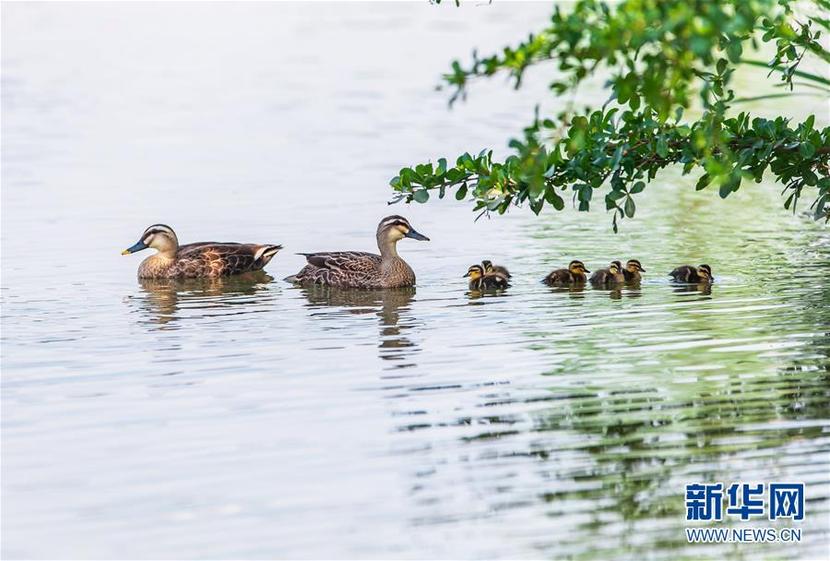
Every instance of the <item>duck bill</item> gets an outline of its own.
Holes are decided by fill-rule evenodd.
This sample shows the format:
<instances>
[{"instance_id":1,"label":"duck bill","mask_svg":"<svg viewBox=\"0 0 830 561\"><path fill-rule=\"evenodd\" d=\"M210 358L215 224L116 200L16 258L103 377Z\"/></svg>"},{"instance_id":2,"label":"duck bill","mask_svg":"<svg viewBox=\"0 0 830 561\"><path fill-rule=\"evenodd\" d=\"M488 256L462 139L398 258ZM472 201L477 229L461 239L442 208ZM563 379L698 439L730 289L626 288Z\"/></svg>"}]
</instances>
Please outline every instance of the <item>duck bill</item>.
<instances>
[{"instance_id":1,"label":"duck bill","mask_svg":"<svg viewBox=\"0 0 830 561\"><path fill-rule=\"evenodd\" d=\"M410 228L409 232L405 235L405 237L410 238L421 241L430 241L430 239L426 236L420 233L415 230Z\"/></svg>"},{"instance_id":2,"label":"duck bill","mask_svg":"<svg viewBox=\"0 0 830 561\"><path fill-rule=\"evenodd\" d=\"M148 248L141 240L132 246L122 251L121 255L128 255Z\"/></svg>"},{"instance_id":3,"label":"duck bill","mask_svg":"<svg viewBox=\"0 0 830 561\"><path fill-rule=\"evenodd\" d=\"M465 278L470 276L470 275L469 271L468 273L464 274L462 278Z\"/></svg>"}]
</instances>

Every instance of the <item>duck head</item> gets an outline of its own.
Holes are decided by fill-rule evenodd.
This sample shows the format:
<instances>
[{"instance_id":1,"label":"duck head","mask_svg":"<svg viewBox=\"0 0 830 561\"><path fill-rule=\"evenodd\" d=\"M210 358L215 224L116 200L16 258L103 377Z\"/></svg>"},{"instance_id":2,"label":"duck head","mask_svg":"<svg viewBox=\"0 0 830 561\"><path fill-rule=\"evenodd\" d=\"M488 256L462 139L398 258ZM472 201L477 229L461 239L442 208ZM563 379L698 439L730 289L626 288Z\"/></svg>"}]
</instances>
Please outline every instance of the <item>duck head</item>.
<instances>
[{"instance_id":1,"label":"duck head","mask_svg":"<svg viewBox=\"0 0 830 561\"><path fill-rule=\"evenodd\" d=\"M706 264L702 264L698 266L697 272L700 277L705 280L711 281L713 277L712 276L712 270L710 266Z\"/></svg>"},{"instance_id":2,"label":"duck head","mask_svg":"<svg viewBox=\"0 0 830 561\"><path fill-rule=\"evenodd\" d=\"M387 240L396 242L404 238L409 238L421 241L429 241L428 237L418 232L412 227L407 219L398 215L393 215L385 218L381 221L378 227L378 236L381 237L381 234Z\"/></svg>"},{"instance_id":3,"label":"duck head","mask_svg":"<svg viewBox=\"0 0 830 561\"><path fill-rule=\"evenodd\" d=\"M646 272L639 261L635 259L629 259L626 264L626 270L632 273L639 272Z\"/></svg>"},{"instance_id":4,"label":"duck head","mask_svg":"<svg viewBox=\"0 0 830 561\"><path fill-rule=\"evenodd\" d=\"M389 254L396 255L395 244L403 238L409 238L421 241L429 241L428 237L418 232L412 227L407 219L398 215L394 215L384 218L380 223L377 230L377 242L382 254Z\"/></svg>"},{"instance_id":5,"label":"duck head","mask_svg":"<svg viewBox=\"0 0 830 561\"><path fill-rule=\"evenodd\" d=\"M139 240L132 246L122 251L122 255L127 255L149 248L156 249L159 253L170 257L174 257L179 246L177 236L171 227L163 224L155 224L145 229Z\"/></svg>"},{"instance_id":6,"label":"duck head","mask_svg":"<svg viewBox=\"0 0 830 561\"><path fill-rule=\"evenodd\" d=\"M581 274L590 273L591 271L586 268L583 262L578 260L574 260L569 263L568 270L572 273L577 274Z\"/></svg>"},{"instance_id":7,"label":"duck head","mask_svg":"<svg viewBox=\"0 0 830 561\"><path fill-rule=\"evenodd\" d=\"M483 276L485 272L483 267L479 265L473 265L468 268L467 274L463 275L464 278L469 277L471 281L477 280Z\"/></svg>"}]
</instances>

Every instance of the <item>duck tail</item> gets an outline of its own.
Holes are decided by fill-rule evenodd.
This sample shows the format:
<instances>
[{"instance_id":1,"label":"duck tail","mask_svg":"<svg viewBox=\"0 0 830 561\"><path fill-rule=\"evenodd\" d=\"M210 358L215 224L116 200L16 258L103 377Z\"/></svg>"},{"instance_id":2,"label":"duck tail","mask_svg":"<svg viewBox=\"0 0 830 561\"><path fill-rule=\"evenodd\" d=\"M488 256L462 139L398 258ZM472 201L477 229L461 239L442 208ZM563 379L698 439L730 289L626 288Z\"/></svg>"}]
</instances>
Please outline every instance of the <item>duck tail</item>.
<instances>
[{"instance_id":1,"label":"duck tail","mask_svg":"<svg viewBox=\"0 0 830 561\"><path fill-rule=\"evenodd\" d=\"M255 256L255 260L263 266L269 262L284 246L278 245L263 245L256 251Z\"/></svg>"}]
</instances>

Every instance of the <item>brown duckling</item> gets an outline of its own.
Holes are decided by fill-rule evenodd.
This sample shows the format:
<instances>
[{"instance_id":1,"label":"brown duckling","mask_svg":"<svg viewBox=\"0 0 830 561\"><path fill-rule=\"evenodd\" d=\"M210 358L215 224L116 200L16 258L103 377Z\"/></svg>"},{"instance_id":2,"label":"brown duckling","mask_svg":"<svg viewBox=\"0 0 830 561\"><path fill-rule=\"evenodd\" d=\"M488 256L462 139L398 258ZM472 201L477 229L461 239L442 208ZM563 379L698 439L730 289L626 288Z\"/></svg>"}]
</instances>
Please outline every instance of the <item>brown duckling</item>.
<instances>
[{"instance_id":1,"label":"brown duckling","mask_svg":"<svg viewBox=\"0 0 830 561\"><path fill-rule=\"evenodd\" d=\"M569 263L568 269L560 269L552 271L543 281L547 285L584 284L587 280L587 273L591 272L585 267L584 263L578 260L574 260Z\"/></svg>"},{"instance_id":2,"label":"brown duckling","mask_svg":"<svg viewBox=\"0 0 830 561\"><path fill-rule=\"evenodd\" d=\"M469 277L469 289L474 290L499 289L505 289L509 287L509 281L506 277L498 273L486 273L484 269L481 265L471 265L464 277Z\"/></svg>"},{"instance_id":3,"label":"brown duckling","mask_svg":"<svg viewBox=\"0 0 830 561\"><path fill-rule=\"evenodd\" d=\"M625 278L619 261L613 261L608 268L599 269L590 277L590 282L595 285L607 285L620 284L625 282Z\"/></svg>"},{"instance_id":4,"label":"brown duckling","mask_svg":"<svg viewBox=\"0 0 830 561\"><path fill-rule=\"evenodd\" d=\"M483 259L481 263L485 273L497 273L509 279L512 277L507 268L499 265L493 265L491 261Z\"/></svg>"},{"instance_id":5,"label":"brown duckling","mask_svg":"<svg viewBox=\"0 0 830 561\"><path fill-rule=\"evenodd\" d=\"M669 274L673 279L675 281L692 284L703 283L710 283L713 281L712 270L710 266L706 264L702 264L695 268L694 266L684 265L676 268Z\"/></svg>"},{"instance_id":6,"label":"brown duckling","mask_svg":"<svg viewBox=\"0 0 830 561\"><path fill-rule=\"evenodd\" d=\"M642 266L639 260L635 259L629 259L626 263L625 268L621 267L621 263L619 261L615 261L623 273L626 282L639 282L642 277L640 273L646 271Z\"/></svg>"}]
</instances>

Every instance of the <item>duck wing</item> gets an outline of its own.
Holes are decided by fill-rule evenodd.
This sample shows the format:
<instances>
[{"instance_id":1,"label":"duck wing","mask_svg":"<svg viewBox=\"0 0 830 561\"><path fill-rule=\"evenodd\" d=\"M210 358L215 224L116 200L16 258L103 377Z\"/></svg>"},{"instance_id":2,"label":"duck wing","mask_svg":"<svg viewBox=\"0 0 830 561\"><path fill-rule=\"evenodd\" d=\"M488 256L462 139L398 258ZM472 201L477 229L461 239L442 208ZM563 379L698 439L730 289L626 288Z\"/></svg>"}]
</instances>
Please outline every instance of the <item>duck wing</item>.
<instances>
[{"instance_id":1,"label":"duck wing","mask_svg":"<svg viewBox=\"0 0 830 561\"><path fill-rule=\"evenodd\" d=\"M598 269L590 278L590 282L594 284L604 284L610 280L610 273L608 269Z\"/></svg>"},{"instance_id":2,"label":"duck wing","mask_svg":"<svg viewBox=\"0 0 830 561\"><path fill-rule=\"evenodd\" d=\"M300 253L306 257L308 264L298 273L285 279L290 282L303 284L308 283L346 287L373 287L372 279L376 278L381 264L381 255L364 252L342 251L336 252Z\"/></svg>"},{"instance_id":3,"label":"duck wing","mask_svg":"<svg viewBox=\"0 0 830 561\"><path fill-rule=\"evenodd\" d=\"M178 264L184 271L184 276L220 276L243 273L262 269L283 246L278 245L264 244L248 244L228 242L224 243L212 242L199 242L180 246L177 256Z\"/></svg>"},{"instance_id":4,"label":"duck wing","mask_svg":"<svg viewBox=\"0 0 830 561\"><path fill-rule=\"evenodd\" d=\"M697 271L693 266L688 265L684 265L676 268L668 274L676 281L689 282L693 282L698 278Z\"/></svg>"},{"instance_id":5,"label":"duck wing","mask_svg":"<svg viewBox=\"0 0 830 561\"><path fill-rule=\"evenodd\" d=\"M352 271L358 273L368 273L377 270L381 262L381 256L366 252L342 251L340 252L322 252L306 254L307 253L300 253L306 257L309 264L319 268L344 271Z\"/></svg>"},{"instance_id":6,"label":"duck wing","mask_svg":"<svg viewBox=\"0 0 830 561\"><path fill-rule=\"evenodd\" d=\"M497 265L493 265L493 272L509 279L513 277L512 276L506 267Z\"/></svg>"},{"instance_id":7,"label":"duck wing","mask_svg":"<svg viewBox=\"0 0 830 561\"><path fill-rule=\"evenodd\" d=\"M507 277L501 274L497 273L486 274L482 279L485 287L491 288L504 289L508 288L510 285Z\"/></svg>"},{"instance_id":8,"label":"duck wing","mask_svg":"<svg viewBox=\"0 0 830 561\"><path fill-rule=\"evenodd\" d=\"M559 269L553 271L545 278L543 282L550 285L550 284L569 283L573 280L571 273L568 269Z\"/></svg>"}]
</instances>

